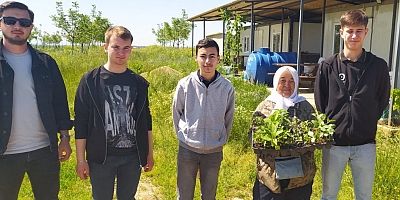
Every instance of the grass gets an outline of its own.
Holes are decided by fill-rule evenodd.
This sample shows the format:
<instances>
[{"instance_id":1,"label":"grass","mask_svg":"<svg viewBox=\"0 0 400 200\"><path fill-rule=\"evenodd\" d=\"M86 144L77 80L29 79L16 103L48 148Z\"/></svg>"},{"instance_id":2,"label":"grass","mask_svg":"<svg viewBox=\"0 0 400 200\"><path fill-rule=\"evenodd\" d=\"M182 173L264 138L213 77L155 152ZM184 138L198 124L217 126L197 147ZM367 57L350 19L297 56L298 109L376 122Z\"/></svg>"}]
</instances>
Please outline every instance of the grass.
<instances>
[{"instance_id":1,"label":"grass","mask_svg":"<svg viewBox=\"0 0 400 200\"><path fill-rule=\"evenodd\" d=\"M174 90L178 80L192 71L196 70L197 66L192 57L190 49L177 49L152 46L142 49L134 49L128 64L131 69L144 75L150 83L150 105L153 118L153 125L155 166L152 172L142 174L153 184L158 187L157 196L161 199L176 199L175 189L176 183L176 159L178 143L172 126L171 107ZM219 177L219 182L217 194L217 199L252 199L252 188L255 176L256 158L248 143L247 134L250 124L250 118L258 103L267 97L268 93L265 87L261 85L254 85L244 82L238 77L230 77L236 92L236 109L233 128L228 144L224 147L224 157ZM400 190L398 185L400 165L400 137L396 135L392 136L386 135L382 132L377 133L377 160L373 193L373 199L400 199ZM53 56L59 65L66 84L71 114L73 118L73 101L76 89L81 76L90 69L100 66L106 62L107 56L101 48L92 48L86 53L76 53L70 56L69 51L45 49L44 51ZM61 164L61 181L60 200L81 199L91 199L90 181L81 181L76 175L75 170L76 159L74 152L69 160ZM351 174L347 166L344 174L338 200L354 199L352 185ZM316 150L315 157L318 171L314 180L312 200L319 199L321 192L321 150ZM33 200L29 179L25 179L21 188L19 199L24 200ZM197 184L195 200L199 199L199 186ZM73 138L71 144L75 153ZM72 136L73 131L69 131Z\"/></svg>"}]
</instances>

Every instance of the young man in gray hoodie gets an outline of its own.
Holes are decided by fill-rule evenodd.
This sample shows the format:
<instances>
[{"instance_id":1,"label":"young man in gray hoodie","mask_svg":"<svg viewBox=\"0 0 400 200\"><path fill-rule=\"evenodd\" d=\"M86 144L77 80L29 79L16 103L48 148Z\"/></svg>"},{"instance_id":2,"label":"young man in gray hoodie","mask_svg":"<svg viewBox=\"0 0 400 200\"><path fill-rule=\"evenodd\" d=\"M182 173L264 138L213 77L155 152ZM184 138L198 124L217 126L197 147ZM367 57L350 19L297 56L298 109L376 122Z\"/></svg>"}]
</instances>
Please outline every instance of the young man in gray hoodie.
<instances>
[{"instance_id":1,"label":"young man in gray hoodie","mask_svg":"<svg viewBox=\"0 0 400 200\"><path fill-rule=\"evenodd\" d=\"M179 141L179 147L177 159L177 191L178 199L193 199L197 172L200 172L201 191L202 199L215 199L218 180L218 176L223 155L222 149L227 141L232 128L234 114L235 96L235 92L232 83L221 75L216 69L216 67L220 60L218 43L211 39L204 39L199 41L196 47L196 52L195 59L198 64L199 69L179 81L175 91L172 108L174 128Z\"/></svg>"}]
</instances>

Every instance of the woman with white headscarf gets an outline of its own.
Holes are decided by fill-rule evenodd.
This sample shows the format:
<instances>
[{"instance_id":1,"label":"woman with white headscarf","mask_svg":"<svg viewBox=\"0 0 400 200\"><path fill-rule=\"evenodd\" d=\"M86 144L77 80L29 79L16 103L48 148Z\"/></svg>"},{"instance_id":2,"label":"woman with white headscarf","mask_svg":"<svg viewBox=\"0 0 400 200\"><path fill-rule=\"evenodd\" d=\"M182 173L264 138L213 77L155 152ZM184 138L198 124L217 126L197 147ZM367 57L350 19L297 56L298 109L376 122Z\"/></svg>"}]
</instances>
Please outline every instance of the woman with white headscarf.
<instances>
[{"instance_id":1,"label":"woman with white headscarf","mask_svg":"<svg viewBox=\"0 0 400 200\"><path fill-rule=\"evenodd\" d=\"M316 170L313 151L300 152L300 154L302 167L304 175L303 177L279 180L276 179L275 162L275 157L283 155L275 155L264 153L257 154L257 171L256 180L253 189L253 199L256 200L309 200L312 192L312 185ZM279 68L274 75L273 84L274 88L270 95L263 101L259 104L252 117L261 116L267 117L277 109L283 109L288 111L290 117L295 116L301 120L310 120L314 119L312 115L315 111L311 104L303 97L298 95L299 78L296 70L292 67L286 66Z\"/></svg>"}]
</instances>

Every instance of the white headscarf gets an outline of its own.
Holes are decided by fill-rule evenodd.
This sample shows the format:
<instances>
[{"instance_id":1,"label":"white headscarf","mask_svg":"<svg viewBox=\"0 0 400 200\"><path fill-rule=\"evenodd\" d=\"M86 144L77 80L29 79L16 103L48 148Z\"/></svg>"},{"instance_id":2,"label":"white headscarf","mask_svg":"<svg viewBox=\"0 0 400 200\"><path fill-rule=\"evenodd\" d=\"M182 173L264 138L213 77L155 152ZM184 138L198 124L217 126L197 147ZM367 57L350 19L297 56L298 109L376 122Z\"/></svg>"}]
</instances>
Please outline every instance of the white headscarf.
<instances>
[{"instance_id":1,"label":"white headscarf","mask_svg":"<svg viewBox=\"0 0 400 200\"><path fill-rule=\"evenodd\" d=\"M273 90L271 93L271 95L267 97L267 100L269 100L275 103L275 105L274 109L282 109L287 110L289 107L294 106L295 103L301 102L306 100L306 98L302 96L299 96L298 93L299 79L297 71L293 67L287 66L281 66L275 73L273 80ZM291 73L295 83L295 86L293 94L288 98L283 97L282 95L277 92L278 83L282 73L287 70Z\"/></svg>"}]
</instances>

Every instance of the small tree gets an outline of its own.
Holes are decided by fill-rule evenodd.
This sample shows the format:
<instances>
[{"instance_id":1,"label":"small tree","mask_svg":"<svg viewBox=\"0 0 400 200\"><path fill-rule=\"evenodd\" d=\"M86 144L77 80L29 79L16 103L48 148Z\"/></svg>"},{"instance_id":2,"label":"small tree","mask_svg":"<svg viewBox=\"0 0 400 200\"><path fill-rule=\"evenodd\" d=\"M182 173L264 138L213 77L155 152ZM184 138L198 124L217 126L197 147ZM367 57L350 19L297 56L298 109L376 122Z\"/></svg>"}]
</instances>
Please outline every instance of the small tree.
<instances>
[{"instance_id":1,"label":"small tree","mask_svg":"<svg viewBox=\"0 0 400 200\"><path fill-rule=\"evenodd\" d=\"M237 73L240 65L239 59L239 55L242 49L242 45L240 42L240 32L245 29L244 28L243 23L244 25L244 17L238 14L233 15L230 10L222 9L221 8L222 18L226 26L226 35L224 43L224 52L223 63L228 66L232 66L234 72Z\"/></svg>"},{"instance_id":2,"label":"small tree","mask_svg":"<svg viewBox=\"0 0 400 200\"><path fill-rule=\"evenodd\" d=\"M175 45L184 47L184 41L188 39L190 34L191 26L190 22L187 21L188 16L185 10L183 8L182 11L182 16L181 18L177 18L173 17L171 23L165 22L162 24L157 24L158 28L156 31L153 27L152 32L156 37L157 42L164 46L168 42L169 42L171 46L175 47Z\"/></svg>"},{"instance_id":3,"label":"small tree","mask_svg":"<svg viewBox=\"0 0 400 200\"><path fill-rule=\"evenodd\" d=\"M73 55L75 42L78 32L79 8L79 4L76 2L72 2L72 6L73 7L68 10L68 14L65 14L64 11L62 2L56 2L56 6L57 14L55 15L50 16L56 27L61 29L61 33L66 37L67 41L71 42L72 46L72 53Z\"/></svg>"},{"instance_id":4,"label":"small tree","mask_svg":"<svg viewBox=\"0 0 400 200\"><path fill-rule=\"evenodd\" d=\"M42 36L41 30L37 27L35 26L31 32L30 36L28 38L28 42L30 42L31 44L32 40L35 40L36 44L36 48L37 47L39 42L41 39L41 34Z\"/></svg>"}]
</instances>

